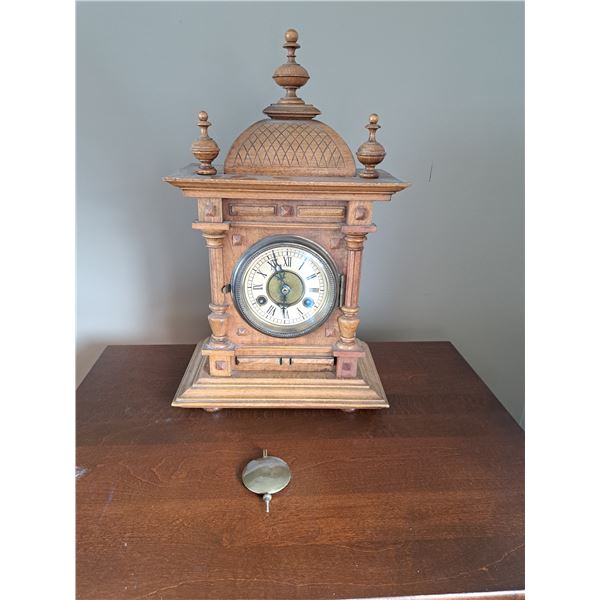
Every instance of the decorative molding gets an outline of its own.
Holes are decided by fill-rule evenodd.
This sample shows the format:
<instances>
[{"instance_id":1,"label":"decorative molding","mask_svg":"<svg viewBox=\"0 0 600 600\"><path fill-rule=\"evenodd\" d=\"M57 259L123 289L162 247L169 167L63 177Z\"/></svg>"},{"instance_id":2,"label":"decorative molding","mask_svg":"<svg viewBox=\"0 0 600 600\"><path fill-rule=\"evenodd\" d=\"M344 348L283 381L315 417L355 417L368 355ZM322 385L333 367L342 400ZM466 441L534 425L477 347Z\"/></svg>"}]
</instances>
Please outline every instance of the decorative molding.
<instances>
[{"instance_id":1,"label":"decorative molding","mask_svg":"<svg viewBox=\"0 0 600 600\"><path fill-rule=\"evenodd\" d=\"M309 217L320 217L339 218L340 220L344 218L346 213L346 207L342 205L340 206L317 206L310 205L306 206L299 206L297 209L297 213L298 217L306 218Z\"/></svg>"}]
</instances>

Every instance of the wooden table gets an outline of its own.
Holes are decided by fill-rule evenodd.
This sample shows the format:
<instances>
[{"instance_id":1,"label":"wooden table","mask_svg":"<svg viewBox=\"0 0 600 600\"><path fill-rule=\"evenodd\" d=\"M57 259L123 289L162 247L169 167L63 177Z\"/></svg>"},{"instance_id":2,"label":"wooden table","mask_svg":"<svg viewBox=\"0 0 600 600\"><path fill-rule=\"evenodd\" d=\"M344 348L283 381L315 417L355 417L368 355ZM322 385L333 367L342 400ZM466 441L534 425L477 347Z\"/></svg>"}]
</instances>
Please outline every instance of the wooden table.
<instances>
[{"instance_id":1,"label":"wooden table","mask_svg":"<svg viewBox=\"0 0 600 600\"><path fill-rule=\"evenodd\" d=\"M476 592L476 598L521 598L524 585L524 465L522 430L449 342L373 343L371 348L392 408L387 410L346 413L334 411L229 410L211 414L201 410L174 408L169 406L194 346L109 346L77 391L77 598L95 600L129 598L170 599L411 597L415 595L450 594L443 598L461 598L465 592ZM244 488L239 477L248 460L259 456L261 447L289 462L293 476L291 484L273 498L271 514L265 514L262 500Z\"/></svg>"}]
</instances>

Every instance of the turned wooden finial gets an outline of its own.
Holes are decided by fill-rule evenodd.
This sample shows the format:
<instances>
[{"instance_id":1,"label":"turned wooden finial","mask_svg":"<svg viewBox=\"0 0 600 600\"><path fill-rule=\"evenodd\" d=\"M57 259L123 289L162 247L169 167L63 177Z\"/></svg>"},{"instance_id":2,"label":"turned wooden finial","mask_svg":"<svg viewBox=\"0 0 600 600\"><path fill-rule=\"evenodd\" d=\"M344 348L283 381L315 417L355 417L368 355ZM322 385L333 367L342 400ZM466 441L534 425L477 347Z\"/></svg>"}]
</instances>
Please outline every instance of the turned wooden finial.
<instances>
[{"instance_id":1,"label":"turned wooden finial","mask_svg":"<svg viewBox=\"0 0 600 600\"><path fill-rule=\"evenodd\" d=\"M369 123L365 126L369 131L369 136L367 141L360 145L356 153L357 159L366 167L358 174L364 178L378 178L379 174L375 168L385 157L385 149L380 143L376 141L376 132L381 126L378 124L379 118L377 114L371 114L369 118Z\"/></svg>"},{"instance_id":2,"label":"turned wooden finial","mask_svg":"<svg viewBox=\"0 0 600 600\"><path fill-rule=\"evenodd\" d=\"M298 37L297 31L293 29L289 29L285 34L285 42L283 46L287 51L287 62L276 69L273 75L275 82L286 90L286 96L280 100L281 103L296 104L305 104L296 94L296 90L304 85L309 79L309 75L305 68L296 62L296 50L301 46L297 43Z\"/></svg>"},{"instance_id":3,"label":"turned wooden finial","mask_svg":"<svg viewBox=\"0 0 600 600\"><path fill-rule=\"evenodd\" d=\"M279 66L273 74L273 78L277 84L286 90L286 95L275 103L264 109L264 113L275 119L310 119L321 113L317 108L306 103L296 94L296 90L306 84L310 77L306 69L296 62L296 50L301 47L298 43L298 32L292 28L285 32L285 42L283 46L287 51L287 62Z\"/></svg>"},{"instance_id":4,"label":"turned wooden finial","mask_svg":"<svg viewBox=\"0 0 600 600\"><path fill-rule=\"evenodd\" d=\"M199 139L193 142L191 150L194 156L200 163L200 167L196 171L197 174L204 175L212 175L216 174L216 170L211 163L218 155L220 150L217 144L208 134L208 127L212 126L208 119L208 115L206 111L201 111L198 116L198 126L200 129L200 135Z\"/></svg>"}]
</instances>

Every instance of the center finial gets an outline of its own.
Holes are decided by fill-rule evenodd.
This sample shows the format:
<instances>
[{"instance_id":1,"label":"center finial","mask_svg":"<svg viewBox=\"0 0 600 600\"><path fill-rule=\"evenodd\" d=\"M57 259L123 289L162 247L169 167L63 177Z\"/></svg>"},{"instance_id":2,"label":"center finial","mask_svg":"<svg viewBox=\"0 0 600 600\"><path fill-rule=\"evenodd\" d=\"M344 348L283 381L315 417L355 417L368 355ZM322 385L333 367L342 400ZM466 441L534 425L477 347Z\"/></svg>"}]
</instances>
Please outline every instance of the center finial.
<instances>
[{"instance_id":1,"label":"center finial","mask_svg":"<svg viewBox=\"0 0 600 600\"><path fill-rule=\"evenodd\" d=\"M295 49L301 46L297 44L298 36L298 32L294 29L288 29L285 34L285 43L283 47L288 49L288 62L295 62Z\"/></svg>"},{"instance_id":2,"label":"center finial","mask_svg":"<svg viewBox=\"0 0 600 600\"><path fill-rule=\"evenodd\" d=\"M286 90L286 95L277 102L264 109L264 113L275 119L311 119L321 112L315 107L307 104L296 94L296 90L306 84L310 77L306 69L296 62L296 50L301 47L297 42L299 33L293 29L288 29L285 34L285 42L283 46L287 51L287 62L279 66L273 74L273 78L277 84Z\"/></svg>"}]
</instances>

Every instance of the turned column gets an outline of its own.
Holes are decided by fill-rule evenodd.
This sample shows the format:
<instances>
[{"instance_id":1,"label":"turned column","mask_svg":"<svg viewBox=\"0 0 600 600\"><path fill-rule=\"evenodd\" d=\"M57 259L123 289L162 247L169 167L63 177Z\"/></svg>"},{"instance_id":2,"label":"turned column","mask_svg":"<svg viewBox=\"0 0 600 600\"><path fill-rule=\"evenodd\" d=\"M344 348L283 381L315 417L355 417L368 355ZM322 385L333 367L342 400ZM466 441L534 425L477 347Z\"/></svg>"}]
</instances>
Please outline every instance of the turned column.
<instances>
[{"instance_id":1,"label":"turned column","mask_svg":"<svg viewBox=\"0 0 600 600\"><path fill-rule=\"evenodd\" d=\"M358 359L364 356L365 352L356 336L357 329L360 322L358 301L359 295L360 276L364 244L367 234L376 231L376 225L370 224L368 225L345 225L341 229L344 234L347 254L345 296L344 301L338 321L340 335L334 347L334 355L337 359L336 376L342 378L356 377L357 371Z\"/></svg>"},{"instance_id":2,"label":"turned column","mask_svg":"<svg viewBox=\"0 0 600 600\"><path fill-rule=\"evenodd\" d=\"M234 353L234 345L227 336L229 316L228 311L229 305L226 300L224 289L225 283L223 264L223 244L226 233L229 228L229 223L195 223L194 228L199 229L204 237L209 254L210 281L211 287L211 301L209 305L210 312L208 319L211 329L211 337L202 345L202 354L209 357L209 371L212 376L230 376L233 367Z\"/></svg>"},{"instance_id":3,"label":"turned column","mask_svg":"<svg viewBox=\"0 0 600 600\"><path fill-rule=\"evenodd\" d=\"M208 317L212 332L209 343L211 348L217 349L227 347L228 343L226 335L227 333L227 322L228 318L227 313L228 305L225 300L225 295L223 291L224 282L223 271L223 242L225 235L225 231L219 230L217 231L203 231L202 234L205 240L209 255L210 274L211 286L211 303L208 305L211 312Z\"/></svg>"},{"instance_id":4,"label":"turned column","mask_svg":"<svg viewBox=\"0 0 600 600\"><path fill-rule=\"evenodd\" d=\"M358 302L362 256L366 236L376 230L376 226L371 222L372 214L372 203L359 200L353 200L348 203L346 224L340 229L345 235L347 254L345 298L338 321L340 336L334 347L334 356L336 356L336 377L341 378L351 378L357 376L358 361L365 353L360 342L355 336L360 322ZM379 173L375 168L385 157L385 149L376 139L376 131L380 128L378 115L373 113L369 118L369 123L365 126L369 131L369 139L359 147L356 154L358 159L365 167L358 175L363 178L370 179L379 179Z\"/></svg>"}]
</instances>

